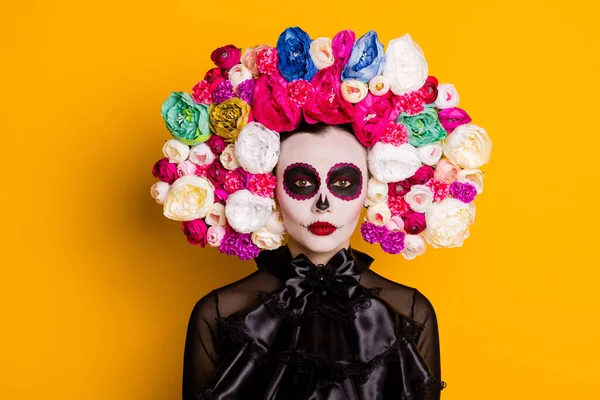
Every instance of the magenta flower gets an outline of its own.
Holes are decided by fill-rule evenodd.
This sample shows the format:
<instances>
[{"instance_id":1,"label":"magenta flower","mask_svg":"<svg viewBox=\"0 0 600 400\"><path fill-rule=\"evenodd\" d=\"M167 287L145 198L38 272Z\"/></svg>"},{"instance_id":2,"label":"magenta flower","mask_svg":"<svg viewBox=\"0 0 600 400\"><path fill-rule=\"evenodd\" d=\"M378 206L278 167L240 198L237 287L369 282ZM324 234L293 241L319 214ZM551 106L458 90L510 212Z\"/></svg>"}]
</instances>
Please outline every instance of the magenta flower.
<instances>
[{"instance_id":1,"label":"magenta flower","mask_svg":"<svg viewBox=\"0 0 600 400\"><path fill-rule=\"evenodd\" d=\"M247 188L252 192L260 196L270 198L274 197L274 192L276 185L276 177L268 172L264 174L251 174L248 181Z\"/></svg>"},{"instance_id":2,"label":"magenta flower","mask_svg":"<svg viewBox=\"0 0 600 400\"><path fill-rule=\"evenodd\" d=\"M215 88L212 93L213 102L217 103L221 103L232 98L236 96L232 83L228 80L223 80L217 84Z\"/></svg>"},{"instance_id":3,"label":"magenta flower","mask_svg":"<svg viewBox=\"0 0 600 400\"><path fill-rule=\"evenodd\" d=\"M233 232L230 229L223 237L219 249L223 253L230 255L236 255L241 259L246 261L256 257L260 252L260 248L253 243L251 238L251 234L244 234Z\"/></svg>"},{"instance_id":4,"label":"magenta flower","mask_svg":"<svg viewBox=\"0 0 600 400\"><path fill-rule=\"evenodd\" d=\"M441 110L440 111L438 117L441 124L446 131L450 133L459 126L465 124L470 123L472 120L468 114L463 110L459 108L446 108Z\"/></svg>"},{"instance_id":5,"label":"magenta flower","mask_svg":"<svg viewBox=\"0 0 600 400\"><path fill-rule=\"evenodd\" d=\"M237 96L246 102L246 103L251 104L252 102L255 84L255 79L247 79L242 82L237 86L236 90Z\"/></svg>"},{"instance_id":6,"label":"magenta flower","mask_svg":"<svg viewBox=\"0 0 600 400\"><path fill-rule=\"evenodd\" d=\"M214 134L209 137L209 138L206 143L210 148L213 153L218 156L222 153L226 146L225 139L220 136Z\"/></svg>"},{"instance_id":7,"label":"magenta flower","mask_svg":"<svg viewBox=\"0 0 600 400\"><path fill-rule=\"evenodd\" d=\"M229 70L235 65L239 63L241 56L241 50L236 46L231 44L215 49L211 54L211 59L215 64L218 68L225 69Z\"/></svg>"},{"instance_id":8,"label":"magenta flower","mask_svg":"<svg viewBox=\"0 0 600 400\"><path fill-rule=\"evenodd\" d=\"M352 51L353 46L355 42L355 33L351 30L344 30L339 32L333 37L332 42L332 50L334 57L334 62L337 67L341 70L344 68L349 58Z\"/></svg>"},{"instance_id":9,"label":"magenta flower","mask_svg":"<svg viewBox=\"0 0 600 400\"><path fill-rule=\"evenodd\" d=\"M209 82L205 80L201 80L192 88L193 94L192 92L192 97L195 103L200 104L210 104L212 101L211 88Z\"/></svg>"},{"instance_id":10,"label":"magenta flower","mask_svg":"<svg viewBox=\"0 0 600 400\"><path fill-rule=\"evenodd\" d=\"M198 245L205 248L207 238L206 235L208 228L206 224L203 219L196 219L189 221L182 221L182 229L187 238L188 243L194 245Z\"/></svg>"},{"instance_id":11,"label":"magenta flower","mask_svg":"<svg viewBox=\"0 0 600 400\"><path fill-rule=\"evenodd\" d=\"M409 211L402 217L404 222L404 229L407 233L415 235L420 233L426 228L426 224L425 215L419 212Z\"/></svg>"},{"instance_id":12,"label":"magenta flower","mask_svg":"<svg viewBox=\"0 0 600 400\"><path fill-rule=\"evenodd\" d=\"M466 182L462 182L454 181L450 186L450 194L455 198L465 203L469 203L473 201L477 194L477 190L475 186L470 183Z\"/></svg>"},{"instance_id":13,"label":"magenta flower","mask_svg":"<svg viewBox=\"0 0 600 400\"><path fill-rule=\"evenodd\" d=\"M153 176L160 180L171 184L179 178L177 164L171 163L169 161L166 157L157 161L154 165L152 171Z\"/></svg>"},{"instance_id":14,"label":"magenta flower","mask_svg":"<svg viewBox=\"0 0 600 400\"><path fill-rule=\"evenodd\" d=\"M371 244L375 243L379 243L384 240L388 233L388 229L384 226L379 226L367 221L366 221L361 224L360 231L362 236L365 241Z\"/></svg>"},{"instance_id":15,"label":"magenta flower","mask_svg":"<svg viewBox=\"0 0 600 400\"><path fill-rule=\"evenodd\" d=\"M401 231L390 231L386 236L380 243L381 247L386 253L393 254L399 254L404 248L405 232Z\"/></svg>"}]
</instances>

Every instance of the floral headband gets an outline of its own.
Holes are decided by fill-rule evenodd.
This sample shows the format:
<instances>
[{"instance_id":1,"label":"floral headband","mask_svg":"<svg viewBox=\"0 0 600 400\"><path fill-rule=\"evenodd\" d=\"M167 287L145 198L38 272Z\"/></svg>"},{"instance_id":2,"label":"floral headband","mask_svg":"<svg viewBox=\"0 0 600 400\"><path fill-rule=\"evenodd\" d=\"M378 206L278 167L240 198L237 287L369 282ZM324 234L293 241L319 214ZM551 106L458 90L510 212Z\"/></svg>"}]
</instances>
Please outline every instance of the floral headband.
<instances>
[{"instance_id":1,"label":"floral headband","mask_svg":"<svg viewBox=\"0 0 600 400\"><path fill-rule=\"evenodd\" d=\"M244 50L230 44L214 50L210 57L216 65L192 89L192 94L174 91L162 106L161 114L173 138L163 144L164 157L153 166L153 175L160 180L151 187L152 198L164 206L164 216L180 222L189 244L216 247L222 252L246 260L256 257L262 249L274 249L283 245L285 229L274 199L276 179L272 172L278 161L280 144L279 133L293 131L303 120L311 124L319 122L332 125L351 123L355 136L367 148L370 177L367 187L367 216L359 230L368 243L379 243L384 251L411 259L423 254L428 243L435 248L462 246L475 216L474 198L483 191L483 173L479 168L489 161L492 144L486 130L472 123L469 114L457 107L460 98L453 84L439 84L436 78L428 75L428 65L421 49L408 34L391 41L385 50L374 30L357 39L351 30L341 31L331 39L324 37L313 40L299 27L290 27L281 34L275 47L263 44Z\"/></svg>"}]
</instances>

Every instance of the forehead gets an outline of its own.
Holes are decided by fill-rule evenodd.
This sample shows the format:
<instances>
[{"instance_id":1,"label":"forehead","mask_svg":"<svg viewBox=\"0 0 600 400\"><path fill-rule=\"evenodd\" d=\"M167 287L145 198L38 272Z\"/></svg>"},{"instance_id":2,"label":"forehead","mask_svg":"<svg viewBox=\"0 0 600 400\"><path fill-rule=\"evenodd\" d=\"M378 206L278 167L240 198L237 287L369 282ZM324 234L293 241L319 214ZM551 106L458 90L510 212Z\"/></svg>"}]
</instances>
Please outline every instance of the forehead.
<instances>
[{"instance_id":1,"label":"forehead","mask_svg":"<svg viewBox=\"0 0 600 400\"><path fill-rule=\"evenodd\" d=\"M310 164L318 169L327 170L332 166L340 162L351 162L355 164L360 168L366 170L367 166L367 151L352 134L341 129L337 128L329 128L322 133L317 134L307 133L298 133L291 136L284 141L281 145L279 162L280 166L284 168L296 162L302 162Z\"/></svg>"}]
</instances>

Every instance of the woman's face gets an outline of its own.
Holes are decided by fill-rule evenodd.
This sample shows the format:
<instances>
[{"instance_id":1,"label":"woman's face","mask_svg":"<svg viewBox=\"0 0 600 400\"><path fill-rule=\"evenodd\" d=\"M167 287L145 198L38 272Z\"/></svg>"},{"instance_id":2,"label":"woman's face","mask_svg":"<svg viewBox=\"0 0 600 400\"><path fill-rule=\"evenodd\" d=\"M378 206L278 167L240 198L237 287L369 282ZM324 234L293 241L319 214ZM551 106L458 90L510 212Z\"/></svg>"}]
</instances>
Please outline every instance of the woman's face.
<instances>
[{"instance_id":1,"label":"woman's face","mask_svg":"<svg viewBox=\"0 0 600 400\"><path fill-rule=\"evenodd\" d=\"M277 184L276 196L281 209L285 227L290 236L303 246L314 252L328 252L340 247L349 239L356 227L367 195L366 186L368 179L367 152L352 134L338 127L328 126L325 132L318 134L304 133L300 132L292 135L281 144L279 163L276 168Z\"/></svg>"}]
</instances>

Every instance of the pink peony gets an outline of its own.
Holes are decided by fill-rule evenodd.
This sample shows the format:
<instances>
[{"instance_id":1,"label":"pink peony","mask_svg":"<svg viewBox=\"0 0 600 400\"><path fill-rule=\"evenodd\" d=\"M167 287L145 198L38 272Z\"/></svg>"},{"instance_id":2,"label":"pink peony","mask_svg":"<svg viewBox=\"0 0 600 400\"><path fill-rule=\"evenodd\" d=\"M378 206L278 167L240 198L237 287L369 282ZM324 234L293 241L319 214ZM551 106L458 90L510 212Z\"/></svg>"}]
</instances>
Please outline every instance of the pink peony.
<instances>
[{"instance_id":1,"label":"pink peony","mask_svg":"<svg viewBox=\"0 0 600 400\"><path fill-rule=\"evenodd\" d=\"M195 175L207 178L208 176L208 170L210 166L210 164L205 164L207 165L196 165L196 168Z\"/></svg>"},{"instance_id":2,"label":"pink peony","mask_svg":"<svg viewBox=\"0 0 600 400\"><path fill-rule=\"evenodd\" d=\"M405 113L411 115L415 115L421 113L424 109L424 101L422 95L417 91L413 91L400 96L396 96L396 105L398 113Z\"/></svg>"},{"instance_id":3,"label":"pink peony","mask_svg":"<svg viewBox=\"0 0 600 400\"><path fill-rule=\"evenodd\" d=\"M450 192L450 185L444 182L436 180L435 178L432 178L424 184L433 192L433 202L435 203L440 202L448 196Z\"/></svg>"},{"instance_id":4,"label":"pink peony","mask_svg":"<svg viewBox=\"0 0 600 400\"><path fill-rule=\"evenodd\" d=\"M352 124L354 132L358 140L365 146L369 147L375 144L386 131L390 123L394 118L394 113L395 105L394 98L389 91L388 94L381 96L375 96L369 93L366 98L356 104L354 111L354 120Z\"/></svg>"},{"instance_id":5,"label":"pink peony","mask_svg":"<svg viewBox=\"0 0 600 400\"><path fill-rule=\"evenodd\" d=\"M405 201L403 197L397 196L389 196L387 203L388 207L393 215L403 216L410 211L410 205Z\"/></svg>"},{"instance_id":6,"label":"pink peony","mask_svg":"<svg viewBox=\"0 0 600 400\"><path fill-rule=\"evenodd\" d=\"M212 101L211 91L211 87L209 82L205 80L201 80L192 88L193 94L192 92L192 97L194 101L198 104L210 104Z\"/></svg>"},{"instance_id":7,"label":"pink peony","mask_svg":"<svg viewBox=\"0 0 600 400\"><path fill-rule=\"evenodd\" d=\"M202 218L189 221L182 221L182 227L183 231L187 238L188 243L194 245L198 245L204 247L206 243L206 235L208 227Z\"/></svg>"},{"instance_id":8,"label":"pink peony","mask_svg":"<svg viewBox=\"0 0 600 400\"><path fill-rule=\"evenodd\" d=\"M352 122L354 113L352 104L342 97L340 88L341 86L341 69L334 64L317 72L311 80L311 83L315 90L315 96L303 106L305 120L310 124L321 122L331 125L342 124Z\"/></svg>"},{"instance_id":9,"label":"pink peony","mask_svg":"<svg viewBox=\"0 0 600 400\"><path fill-rule=\"evenodd\" d=\"M206 235L207 239L207 243L212 247L219 247L223 238L225 234L225 228L221 226L216 225L208 228Z\"/></svg>"},{"instance_id":10,"label":"pink peony","mask_svg":"<svg viewBox=\"0 0 600 400\"><path fill-rule=\"evenodd\" d=\"M252 105L253 116L256 121L261 123L268 128L278 132L292 131L300 124L302 117L301 109L296 103L289 99L288 95L284 86L278 76L261 75L256 81Z\"/></svg>"},{"instance_id":11,"label":"pink peony","mask_svg":"<svg viewBox=\"0 0 600 400\"><path fill-rule=\"evenodd\" d=\"M276 177L268 172L264 174L254 174L250 175L248 182L248 189L255 194L263 197L272 198L274 197L274 192L276 185Z\"/></svg>"},{"instance_id":12,"label":"pink peony","mask_svg":"<svg viewBox=\"0 0 600 400\"><path fill-rule=\"evenodd\" d=\"M277 65L279 60L276 48L269 47L258 51L256 57L256 64L258 69L260 73L269 75L278 72Z\"/></svg>"},{"instance_id":13,"label":"pink peony","mask_svg":"<svg viewBox=\"0 0 600 400\"><path fill-rule=\"evenodd\" d=\"M470 123L472 120L468 114L463 110L459 108L447 108L440 110L438 116L439 120L444 129L449 133L453 132L458 126L465 124Z\"/></svg>"},{"instance_id":14,"label":"pink peony","mask_svg":"<svg viewBox=\"0 0 600 400\"><path fill-rule=\"evenodd\" d=\"M303 80L292 80L287 86L287 92L290 99L300 106L302 106L308 102L314 95L314 89L310 82Z\"/></svg>"},{"instance_id":15,"label":"pink peony","mask_svg":"<svg viewBox=\"0 0 600 400\"><path fill-rule=\"evenodd\" d=\"M389 124L384 133L380 136L380 141L384 143L390 143L396 146L400 146L409 142L408 133L404 125L393 121L389 121Z\"/></svg>"},{"instance_id":16,"label":"pink peony","mask_svg":"<svg viewBox=\"0 0 600 400\"><path fill-rule=\"evenodd\" d=\"M335 64L341 71L346 64L351 53L355 40L355 33L351 30L343 30L338 33L333 37L332 42L332 51L334 56Z\"/></svg>"},{"instance_id":17,"label":"pink peony","mask_svg":"<svg viewBox=\"0 0 600 400\"><path fill-rule=\"evenodd\" d=\"M237 168L236 170L228 171L226 174L224 182L224 187L227 192L231 194L235 192L246 188L246 180L245 176L241 174L239 170L244 170L241 168Z\"/></svg>"},{"instance_id":18,"label":"pink peony","mask_svg":"<svg viewBox=\"0 0 600 400\"><path fill-rule=\"evenodd\" d=\"M260 73L257 63L257 56L259 52L265 49L269 48L269 46L265 44L261 44L255 47L247 48L243 55L241 57L241 63L246 66L253 76L258 76Z\"/></svg>"}]
</instances>

